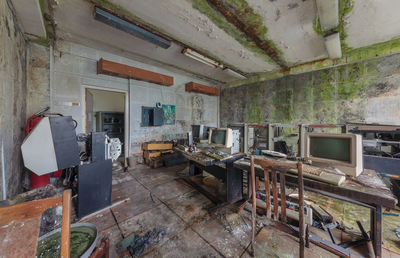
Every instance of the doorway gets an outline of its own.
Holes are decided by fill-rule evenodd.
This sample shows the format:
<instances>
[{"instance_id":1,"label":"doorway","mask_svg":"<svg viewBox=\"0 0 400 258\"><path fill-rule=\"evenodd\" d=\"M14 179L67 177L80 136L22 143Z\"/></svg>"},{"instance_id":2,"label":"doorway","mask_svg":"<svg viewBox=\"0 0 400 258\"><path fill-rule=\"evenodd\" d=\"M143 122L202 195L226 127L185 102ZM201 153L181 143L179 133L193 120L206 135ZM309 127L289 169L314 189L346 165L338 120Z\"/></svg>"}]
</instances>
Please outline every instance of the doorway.
<instances>
[{"instance_id":1,"label":"doorway","mask_svg":"<svg viewBox=\"0 0 400 258\"><path fill-rule=\"evenodd\" d=\"M88 87L84 87L85 93L85 109L84 113L86 125L85 128L86 133L95 132L106 132L110 138L119 138L122 144L122 154L126 159L129 152L128 147L129 139L128 135L129 129L128 130L129 121L127 103L128 95L127 97L127 92L86 86Z\"/></svg>"}]
</instances>

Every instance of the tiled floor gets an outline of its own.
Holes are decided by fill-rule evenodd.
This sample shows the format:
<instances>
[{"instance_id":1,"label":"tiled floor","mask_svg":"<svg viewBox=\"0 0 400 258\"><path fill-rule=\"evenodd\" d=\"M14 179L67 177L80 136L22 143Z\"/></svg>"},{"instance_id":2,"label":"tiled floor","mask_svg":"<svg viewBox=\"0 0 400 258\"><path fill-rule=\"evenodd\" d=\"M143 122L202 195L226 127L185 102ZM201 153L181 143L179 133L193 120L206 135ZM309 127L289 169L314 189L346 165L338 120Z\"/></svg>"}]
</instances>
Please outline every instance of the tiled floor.
<instances>
[{"instance_id":1,"label":"tiled floor","mask_svg":"<svg viewBox=\"0 0 400 258\"><path fill-rule=\"evenodd\" d=\"M140 164L134 169L124 172L120 170L113 172L113 203L130 198L120 204L88 218L84 221L92 223L99 227L100 234L108 234L111 240L111 250L110 257L118 257L116 244L133 233L142 236L156 227L165 229L165 234L159 242L146 247L143 253L143 257L248 257L251 230L250 215L247 211L243 211L239 214L236 213L237 205L227 206L210 214L208 210L215 205L201 194L183 181L178 179L180 174L186 171L184 165L167 168L152 169ZM298 243L296 238L266 226L257 234L255 246L256 257L282 256L287 257L298 257ZM320 248L313 245L307 251L307 257L329 257L334 256ZM120 256L130 256L126 252Z\"/></svg>"}]
</instances>

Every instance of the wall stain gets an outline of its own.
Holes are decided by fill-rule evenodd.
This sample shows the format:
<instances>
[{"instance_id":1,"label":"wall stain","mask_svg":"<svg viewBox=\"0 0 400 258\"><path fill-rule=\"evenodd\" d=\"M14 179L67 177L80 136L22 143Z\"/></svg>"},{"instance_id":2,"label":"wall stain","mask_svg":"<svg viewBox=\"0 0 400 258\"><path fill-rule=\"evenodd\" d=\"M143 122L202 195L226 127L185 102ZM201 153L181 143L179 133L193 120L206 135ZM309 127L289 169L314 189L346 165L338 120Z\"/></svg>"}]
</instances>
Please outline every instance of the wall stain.
<instances>
[{"instance_id":1,"label":"wall stain","mask_svg":"<svg viewBox=\"0 0 400 258\"><path fill-rule=\"evenodd\" d=\"M345 65L328 69L295 75L290 75L279 78L233 88L223 89L221 95L221 113L225 115L221 117L221 124L224 126L231 121L239 122L258 123L262 122L275 123L343 123L349 121L359 121L372 120L367 115L366 109L371 98L380 97L383 105L387 97L400 95L400 78L398 74L400 58L400 53L392 56ZM242 103L234 109L229 109L229 112L225 112L227 100L236 96L246 96L247 103ZM241 121L237 121L237 113L245 112L246 118ZM389 116L391 110L381 110L382 117ZM375 121L380 119L374 116Z\"/></svg>"}]
</instances>

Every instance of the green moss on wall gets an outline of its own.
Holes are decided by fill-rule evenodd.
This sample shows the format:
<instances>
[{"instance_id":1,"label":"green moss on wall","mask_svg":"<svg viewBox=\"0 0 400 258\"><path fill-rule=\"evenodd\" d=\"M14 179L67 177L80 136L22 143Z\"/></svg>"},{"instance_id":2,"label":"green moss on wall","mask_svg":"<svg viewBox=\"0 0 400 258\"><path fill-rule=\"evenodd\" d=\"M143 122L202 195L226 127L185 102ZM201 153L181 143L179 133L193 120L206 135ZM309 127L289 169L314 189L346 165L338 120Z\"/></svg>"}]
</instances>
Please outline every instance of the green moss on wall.
<instances>
[{"instance_id":1,"label":"green moss on wall","mask_svg":"<svg viewBox=\"0 0 400 258\"><path fill-rule=\"evenodd\" d=\"M354 0L340 0L339 3L339 25L337 29L337 32L338 30L340 36L342 53L345 54L349 51L352 49L347 45L346 40L348 36L348 34L345 28L345 20L352 10L354 6Z\"/></svg>"},{"instance_id":2,"label":"green moss on wall","mask_svg":"<svg viewBox=\"0 0 400 258\"><path fill-rule=\"evenodd\" d=\"M264 73L256 73L250 76L249 75L247 80L240 80L225 84L223 88L229 88L258 82L265 81L282 77L286 75L294 75L302 73L324 69L332 69L333 66L341 66L350 65L360 61L369 59L400 52L400 38L378 43L371 45L355 49L348 50L346 56L338 60L334 60L326 59L293 67L289 71L285 72L280 71L276 71ZM371 74L372 72L377 73L376 71L367 71Z\"/></svg>"},{"instance_id":3,"label":"green moss on wall","mask_svg":"<svg viewBox=\"0 0 400 258\"><path fill-rule=\"evenodd\" d=\"M246 110L246 123L262 123L263 121L263 107L262 94L261 94L256 90L251 90L253 91L249 91L247 99L248 108Z\"/></svg>"},{"instance_id":4,"label":"green moss on wall","mask_svg":"<svg viewBox=\"0 0 400 258\"><path fill-rule=\"evenodd\" d=\"M286 123L291 123L293 120L293 113L294 115L293 104L294 92L293 85L292 85L287 88L283 90L278 90L273 92L274 95L273 100L273 108L274 106L273 112L271 117L272 119L273 120L269 122Z\"/></svg>"},{"instance_id":5,"label":"green moss on wall","mask_svg":"<svg viewBox=\"0 0 400 258\"><path fill-rule=\"evenodd\" d=\"M367 91L375 89L370 89L373 84L372 77L381 78L385 76L381 74L377 70L377 61L371 59L371 61L355 63L296 76L288 76L277 79L268 85L276 85L271 88L265 83L261 83L251 86L246 89L248 97L245 109L246 117L246 122L298 123L340 123L345 122L348 117L358 119L362 116L368 96ZM269 94L273 96L268 103L263 101ZM265 120L265 113L270 113L266 122ZM352 105L352 109L348 108Z\"/></svg>"}]
</instances>

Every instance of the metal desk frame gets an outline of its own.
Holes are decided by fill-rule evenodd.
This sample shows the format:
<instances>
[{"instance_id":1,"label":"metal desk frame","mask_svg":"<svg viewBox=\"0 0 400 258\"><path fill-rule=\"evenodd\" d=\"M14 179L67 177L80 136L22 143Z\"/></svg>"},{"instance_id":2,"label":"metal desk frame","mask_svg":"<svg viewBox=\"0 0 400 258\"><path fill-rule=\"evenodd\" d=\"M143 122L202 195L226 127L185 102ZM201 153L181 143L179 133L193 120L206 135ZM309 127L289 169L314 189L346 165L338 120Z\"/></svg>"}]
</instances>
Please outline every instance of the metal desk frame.
<instances>
[{"instance_id":1,"label":"metal desk frame","mask_svg":"<svg viewBox=\"0 0 400 258\"><path fill-rule=\"evenodd\" d=\"M189 169L189 177L184 178L186 182L187 182L198 190L215 203L218 204L224 203L224 201L227 203L233 203L243 199L243 178L242 171L239 169L234 167L233 164L235 161L242 158L246 155L242 153L235 154L230 158L222 161L216 160L199 160L194 157L189 153L179 150L189 160L190 164ZM218 197L214 196L195 182L189 178L192 176L201 175L203 171L207 172L226 183L226 200L220 200Z\"/></svg>"}]
</instances>

